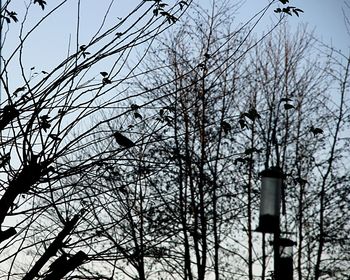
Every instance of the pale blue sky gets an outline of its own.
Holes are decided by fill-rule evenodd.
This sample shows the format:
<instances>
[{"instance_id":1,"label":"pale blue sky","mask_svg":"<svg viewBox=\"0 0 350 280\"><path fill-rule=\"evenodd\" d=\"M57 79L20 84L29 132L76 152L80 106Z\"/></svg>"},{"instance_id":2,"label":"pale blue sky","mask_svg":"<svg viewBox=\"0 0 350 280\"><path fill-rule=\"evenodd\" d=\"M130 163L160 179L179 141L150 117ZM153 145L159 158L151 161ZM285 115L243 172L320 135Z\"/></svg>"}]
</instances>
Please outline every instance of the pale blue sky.
<instances>
[{"instance_id":1,"label":"pale blue sky","mask_svg":"<svg viewBox=\"0 0 350 280\"><path fill-rule=\"evenodd\" d=\"M350 36L347 32L344 21L343 13L342 8L350 18L350 9L347 9L344 3L350 0L295 0L295 6L301 7L305 12L301 17L302 22L308 23L311 28L315 28L316 34L327 43L332 43L334 47L339 48L345 51L349 52L350 42Z\"/></svg>"},{"instance_id":2,"label":"pale blue sky","mask_svg":"<svg viewBox=\"0 0 350 280\"><path fill-rule=\"evenodd\" d=\"M316 36L324 41L324 43L331 44L336 48L348 53L350 50L350 36L347 32L345 26L342 8L350 18L350 9L346 9L345 2L346 1L350 4L350 0L289 0L291 1L288 5L297 7L303 10L305 13L301 13L299 18L295 16L289 17L288 20L291 26L295 28L298 24L303 23L307 24L310 30L314 30ZM247 0L240 12L242 19L248 19L251 13L250 11L254 11L258 8L256 3L259 1ZM272 13L267 17L266 17L263 24L258 27L260 31L273 22L275 22L277 17ZM265 0L260 2L260 7L269 2L268 0Z\"/></svg>"},{"instance_id":3,"label":"pale blue sky","mask_svg":"<svg viewBox=\"0 0 350 280\"><path fill-rule=\"evenodd\" d=\"M69 0L65 6L53 17L49 17L46 23L41 26L39 32L33 33L26 44L24 54L27 71L33 66L37 66L36 70L43 70L48 71L60 62L66 57L70 39L71 41L71 51L74 50L76 40L76 15L78 1ZM342 7L349 15L350 9L346 9L344 2L350 0L290 0L289 5L300 8L305 11L299 18L295 16L288 17L288 21L292 27L296 27L300 23L307 23L310 29L315 29L315 34L327 44L332 44L336 49L340 49L347 55L350 51L350 37L345 27ZM79 44L86 44L88 39L96 32L102 20L104 14L110 2L109 0L89 1L91 0L82 0L81 4L80 33ZM115 24L140 2L140 0L116 0L111 8L110 15L106 21L110 26ZM270 1L268 0L247 0L238 13L236 22L246 22L254 14ZM27 27L31 26L49 11L57 1L47 0L47 7L44 12L38 6L30 10ZM272 10L279 6L276 4L267 14L265 18L259 25L256 30L259 35L270 27L272 23L277 21L278 17ZM8 40L2 51L6 54L12 50L18 41L18 32L8 32ZM12 1L10 9L17 11L20 22L23 18L24 10L24 3L29 1ZM199 4L208 5L212 0L197 0ZM15 24L11 24L12 31L19 30L20 23ZM15 60L11 69L18 68L18 64ZM12 82L10 87L17 88L18 84ZM165 0L163 2L174 3L174 0Z\"/></svg>"},{"instance_id":4,"label":"pale blue sky","mask_svg":"<svg viewBox=\"0 0 350 280\"><path fill-rule=\"evenodd\" d=\"M350 41L350 36L347 32L345 27L343 14L342 7L350 18L350 9L346 9L345 2L346 1L350 4L349 0L295 0L295 6L301 7L305 12L301 18L302 21L308 23L310 27L315 28L316 34L322 38L325 42L332 42L334 46L349 51Z\"/></svg>"}]
</instances>

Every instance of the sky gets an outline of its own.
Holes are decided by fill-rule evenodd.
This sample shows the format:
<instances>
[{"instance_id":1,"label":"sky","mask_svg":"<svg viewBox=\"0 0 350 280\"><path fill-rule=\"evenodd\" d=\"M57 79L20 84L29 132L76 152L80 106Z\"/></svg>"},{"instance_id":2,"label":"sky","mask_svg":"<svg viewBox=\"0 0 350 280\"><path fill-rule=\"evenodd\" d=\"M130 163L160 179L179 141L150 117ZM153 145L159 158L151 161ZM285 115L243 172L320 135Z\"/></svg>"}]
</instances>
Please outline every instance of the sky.
<instances>
[{"instance_id":1,"label":"sky","mask_svg":"<svg viewBox=\"0 0 350 280\"><path fill-rule=\"evenodd\" d=\"M345 8L345 2L350 0L291 0L288 5L298 7L305 12L298 17L294 16L287 19L291 25L295 27L298 23L306 23L311 29L315 29L316 34L327 43L332 43L334 46L346 51L350 45L350 36L346 31L342 9ZM76 21L75 17L76 5L69 4L64 6L58 16L62 19L57 25L57 21L49 18L47 26L45 25L47 35L41 38L35 37L38 44L45 42L49 39L53 42L59 44L65 35L68 41L68 35L74 32L73 26ZM96 26L100 23L101 16L109 4L110 0L101 0L92 2L85 0L82 4L81 26L82 36L91 34L97 30ZM269 2L269 0L245 0L243 6L238 12L238 20L245 21L258 10ZM121 18L140 2L140 0L116 0L111 10L116 18ZM272 11L258 28L261 30L276 20L276 16ZM35 19L39 19L44 13L40 9L36 9L35 14L31 14ZM23 6L24 0L20 1L14 1L14 9L17 10L17 5ZM197 2L207 6L212 0L197 0ZM48 0L47 11L52 6L51 1ZM175 0L162 0L171 4ZM350 9L347 9L347 13L350 18ZM77 1L67 1L73 3Z\"/></svg>"},{"instance_id":2,"label":"sky","mask_svg":"<svg viewBox=\"0 0 350 280\"><path fill-rule=\"evenodd\" d=\"M346 9L345 2L346 1L350 4L349 0L295 0L295 6L300 7L306 12L304 14L301 18L302 21L309 24L311 28L315 28L315 33L327 43L333 42L334 46L339 48L345 51L349 51L350 41L350 34L348 34L345 26L343 14L343 9L350 18L350 9Z\"/></svg>"},{"instance_id":3,"label":"sky","mask_svg":"<svg viewBox=\"0 0 350 280\"><path fill-rule=\"evenodd\" d=\"M37 70L48 71L63 60L66 56L69 48L73 49L75 40L77 16L76 15L78 1L72 0L68 0L66 5L53 17L49 17L44 24L40 28L40 32L32 32L25 49L24 55L27 71L35 65ZM346 54L350 54L350 36L347 32L344 22L344 18L342 9L344 9L350 18L350 8L346 9L345 2L350 0L289 0L289 5L302 9L304 13L300 14L300 17L293 16L288 18L288 22L292 28L296 28L300 24L307 24L310 30L314 30L317 37L327 44L332 45ZM96 1L82 0L81 5L80 30L79 44L84 44L98 29L102 21L104 13L108 7L110 0L102 0ZM115 0L110 11L111 16L106 21L111 25L115 24L136 6L142 0ZM235 15L237 24L246 22L253 15L268 3L270 0L243 0L243 5ZM51 9L59 2L48 0L46 9L43 12L39 7L30 10L28 17L27 31L29 30L28 26L32 26L46 14ZM264 19L257 27L255 32L260 35L266 31L272 24L278 20L278 15L272 11L280 5L276 3L271 10L267 13ZM3 54L7 55L14 47L18 41L18 32L8 32L7 43L2 50ZM17 11L20 22L23 18L24 12L24 3L28 3L29 0L18 0L11 2L10 9ZM195 0L204 6L216 0ZM15 29L19 32L20 23L15 24L11 24L11 28ZM15 80L11 85L15 90L19 85ZM175 0L162 0L166 3L173 4ZM11 67L18 68L18 63L15 62ZM1 30L5 34L6 30Z\"/></svg>"},{"instance_id":4,"label":"sky","mask_svg":"<svg viewBox=\"0 0 350 280\"><path fill-rule=\"evenodd\" d=\"M294 29L300 24L306 24L310 30L314 30L316 36L325 43L330 44L346 53L350 53L350 36L345 27L342 8L346 12L350 19L350 8L346 10L345 1L348 1L350 6L350 0L290 0L286 6L294 6L303 10L305 12L300 14L300 17L293 16L288 18L288 22ZM249 17L252 11L257 9L256 3L260 1L251 0L246 0L244 5L240 12L240 17L243 19ZM276 21L276 17L273 13L264 19L264 24L260 25L258 29L261 30ZM268 1L266 0L260 2L260 5L268 3ZM278 5L281 7L284 5Z\"/></svg>"}]
</instances>

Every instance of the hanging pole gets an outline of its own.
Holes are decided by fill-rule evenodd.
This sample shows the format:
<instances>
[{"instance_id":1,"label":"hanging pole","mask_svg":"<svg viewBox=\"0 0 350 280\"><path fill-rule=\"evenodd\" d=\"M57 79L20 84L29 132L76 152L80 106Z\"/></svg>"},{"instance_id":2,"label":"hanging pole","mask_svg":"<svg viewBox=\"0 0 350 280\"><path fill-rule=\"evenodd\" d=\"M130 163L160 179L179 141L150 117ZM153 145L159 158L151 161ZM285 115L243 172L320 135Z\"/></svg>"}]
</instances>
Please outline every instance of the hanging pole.
<instances>
[{"instance_id":1,"label":"hanging pole","mask_svg":"<svg viewBox=\"0 0 350 280\"><path fill-rule=\"evenodd\" d=\"M274 252L274 280L282 280L281 277L279 269L280 258L279 249L280 231L279 227L278 229L274 234L273 246Z\"/></svg>"},{"instance_id":2,"label":"hanging pole","mask_svg":"<svg viewBox=\"0 0 350 280\"><path fill-rule=\"evenodd\" d=\"M280 215L281 193L281 189L283 184L283 180L284 174L278 165L273 167L266 169L260 173L261 179L261 189L260 206L259 225L257 231L264 233L262 234L269 233L273 234L273 238L274 262L274 280L281 280L280 261L279 243L280 239Z\"/></svg>"}]
</instances>

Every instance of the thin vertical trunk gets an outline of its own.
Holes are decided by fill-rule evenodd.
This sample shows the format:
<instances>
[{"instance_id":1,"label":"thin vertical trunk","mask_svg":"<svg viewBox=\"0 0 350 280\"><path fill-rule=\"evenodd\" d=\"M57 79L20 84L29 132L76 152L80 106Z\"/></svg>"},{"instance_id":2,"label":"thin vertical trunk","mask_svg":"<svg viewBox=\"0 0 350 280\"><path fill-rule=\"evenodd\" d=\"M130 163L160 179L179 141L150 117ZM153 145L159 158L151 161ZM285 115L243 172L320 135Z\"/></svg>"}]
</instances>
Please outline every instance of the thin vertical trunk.
<instances>
[{"instance_id":1,"label":"thin vertical trunk","mask_svg":"<svg viewBox=\"0 0 350 280\"><path fill-rule=\"evenodd\" d=\"M144 221L143 202L144 197L141 181L140 183L140 209L141 215L140 220L140 232L139 236L140 242L140 248L138 257L139 271L139 280L145 280L145 274L144 255Z\"/></svg>"},{"instance_id":2,"label":"thin vertical trunk","mask_svg":"<svg viewBox=\"0 0 350 280\"><path fill-rule=\"evenodd\" d=\"M215 179L214 184L215 184L213 194L213 211L214 215L213 220L214 242L214 268L215 280L219 280L219 245L220 243L218 230L217 203L216 188L217 188L216 184L216 180Z\"/></svg>"},{"instance_id":3,"label":"thin vertical trunk","mask_svg":"<svg viewBox=\"0 0 350 280\"><path fill-rule=\"evenodd\" d=\"M337 119L336 127L333 135L333 141L328 162L328 167L325 174L322 179L322 184L320 194L320 201L319 224L319 235L317 255L315 267L315 280L319 279L321 275L321 264L322 256L324 248L324 234L325 230L324 225L325 205L326 193L325 191L327 182L332 169L335 156L334 156L337 140L338 142L338 135L340 131L341 126L341 122L343 121L344 114L343 109L344 111L345 96L350 65L350 58L348 58L346 67L345 68L344 79L341 84L341 93L340 100L339 113Z\"/></svg>"},{"instance_id":4,"label":"thin vertical trunk","mask_svg":"<svg viewBox=\"0 0 350 280\"><path fill-rule=\"evenodd\" d=\"M253 166L253 153L251 153L249 163L248 184L248 203L247 207L248 207L247 213L248 217L248 222L247 226L248 230L248 272L249 280L253 280L253 247L252 238L253 240L252 233L252 188ZM252 148L254 147L255 127L254 128L255 124L254 121L252 125L252 130L250 146Z\"/></svg>"},{"instance_id":5,"label":"thin vertical trunk","mask_svg":"<svg viewBox=\"0 0 350 280\"><path fill-rule=\"evenodd\" d=\"M199 184L200 212L201 239L202 244L201 245L202 249L201 262L198 275L198 280L204 280L206 271L207 251L207 224L205 199L204 178L204 167L206 160L206 134L205 130L206 114L206 93L204 81L205 74L204 72L202 80L201 105L200 135L201 157L199 167Z\"/></svg>"},{"instance_id":6,"label":"thin vertical trunk","mask_svg":"<svg viewBox=\"0 0 350 280\"><path fill-rule=\"evenodd\" d=\"M187 199L187 188L188 190L187 181L187 174L190 165L189 160L190 156L189 151L189 139L188 135L189 131L188 127L189 123L186 106L186 102L180 99L181 110L182 109L184 113L183 118L184 118L185 132L185 168L183 168L183 163L179 153L177 157L179 169L179 195L180 213L180 217L182 226L182 230L184 241L184 276L184 280L193 280L191 265L190 247L188 235L189 229L187 225L187 212L188 208ZM177 151L180 151L180 146L178 136L178 126L176 121L175 123L175 142ZM175 113L175 119L177 119L178 110L176 108ZM182 85L179 86L182 88ZM177 101L177 95L176 98Z\"/></svg>"},{"instance_id":7,"label":"thin vertical trunk","mask_svg":"<svg viewBox=\"0 0 350 280\"><path fill-rule=\"evenodd\" d=\"M266 243L265 233L262 233L262 275L261 279L264 280L265 280L266 272Z\"/></svg>"},{"instance_id":8,"label":"thin vertical trunk","mask_svg":"<svg viewBox=\"0 0 350 280\"><path fill-rule=\"evenodd\" d=\"M302 254L303 234L303 202L304 188L304 184L300 184L299 198L298 223L298 252L297 267L298 279L301 280L302 280Z\"/></svg>"},{"instance_id":9,"label":"thin vertical trunk","mask_svg":"<svg viewBox=\"0 0 350 280\"><path fill-rule=\"evenodd\" d=\"M297 135L296 139L297 139L295 151L295 159L296 157L295 165L297 168L297 175L299 179L299 186L300 186L298 202L298 227L297 256L297 270L298 280L302 280L302 257L303 235L303 208L304 188L305 184L302 180L302 175L301 171L302 167L302 163L298 160L301 155L299 139L301 139L301 125L302 121L301 114L301 101L297 108Z\"/></svg>"}]
</instances>

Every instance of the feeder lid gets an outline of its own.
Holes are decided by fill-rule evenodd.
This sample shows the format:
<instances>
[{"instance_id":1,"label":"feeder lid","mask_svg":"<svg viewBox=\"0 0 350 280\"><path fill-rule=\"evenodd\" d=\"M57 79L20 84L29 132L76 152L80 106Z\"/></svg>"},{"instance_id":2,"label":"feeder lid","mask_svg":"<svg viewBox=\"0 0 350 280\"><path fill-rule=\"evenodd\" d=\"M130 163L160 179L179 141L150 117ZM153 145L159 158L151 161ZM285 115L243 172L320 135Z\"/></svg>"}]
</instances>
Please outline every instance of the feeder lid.
<instances>
[{"instance_id":1,"label":"feeder lid","mask_svg":"<svg viewBox=\"0 0 350 280\"><path fill-rule=\"evenodd\" d=\"M259 173L260 176L263 177L279 178L283 178L284 176L284 175L280 167L271 167L267 169L266 169Z\"/></svg>"},{"instance_id":2,"label":"feeder lid","mask_svg":"<svg viewBox=\"0 0 350 280\"><path fill-rule=\"evenodd\" d=\"M272 241L268 244L272 245L277 243L279 246L286 247L291 247L297 245L297 242L295 242L287 238L279 238L279 239L275 241Z\"/></svg>"},{"instance_id":3,"label":"feeder lid","mask_svg":"<svg viewBox=\"0 0 350 280\"><path fill-rule=\"evenodd\" d=\"M281 246L286 247L291 247L295 245L296 245L298 244L290 239L286 238L279 238L278 244Z\"/></svg>"}]
</instances>

